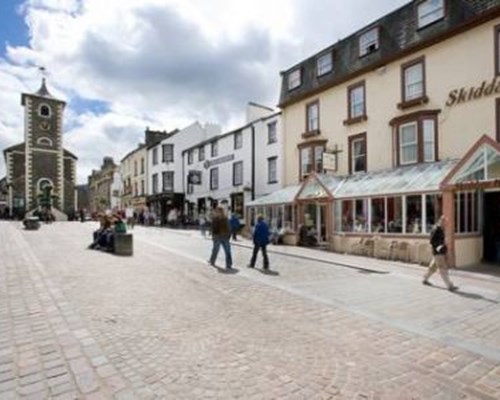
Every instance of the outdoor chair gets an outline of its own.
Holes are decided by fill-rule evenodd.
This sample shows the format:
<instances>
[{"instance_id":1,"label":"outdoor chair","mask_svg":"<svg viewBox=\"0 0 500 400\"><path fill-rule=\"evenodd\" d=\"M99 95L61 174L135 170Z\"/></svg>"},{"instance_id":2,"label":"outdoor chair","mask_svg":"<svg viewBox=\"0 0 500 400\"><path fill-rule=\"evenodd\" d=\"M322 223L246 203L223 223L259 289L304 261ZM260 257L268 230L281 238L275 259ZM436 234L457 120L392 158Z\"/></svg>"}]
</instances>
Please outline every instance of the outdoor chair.
<instances>
[{"instance_id":1,"label":"outdoor chair","mask_svg":"<svg viewBox=\"0 0 500 400\"><path fill-rule=\"evenodd\" d=\"M353 254L362 254L365 238L363 237L361 237L358 242L352 244L350 249L350 253Z\"/></svg>"},{"instance_id":2,"label":"outdoor chair","mask_svg":"<svg viewBox=\"0 0 500 400\"><path fill-rule=\"evenodd\" d=\"M384 240L379 237L376 237L374 243L374 257L384 259L389 259L391 254L391 246L388 242Z\"/></svg>"},{"instance_id":3,"label":"outdoor chair","mask_svg":"<svg viewBox=\"0 0 500 400\"><path fill-rule=\"evenodd\" d=\"M410 260L410 246L408 242L400 242L398 246L398 259L402 261L409 262Z\"/></svg>"},{"instance_id":4,"label":"outdoor chair","mask_svg":"<svg viewBox=\"0 0 500 400\"><path fill-rule=\"evenodd\" d=\"M431 261L432 257L432 247L427 243L420 243L417 248L417 262L422 265L429 265Z\"/></svg>"},{"instance_id":5,"label":"outdoor chair","mask_svg":"<svg viewBox=\"0 0 500 400\"><path fill-rule=\"evenodd\" d=\"M389 247L389 259L393 260L397 260L398 259L398 255L399 243L396 241L392 241Z\"/></svg>"},{"instance_id":6,"label":"outdoor chair","mask_svg":"<svg viewBox=\"0 0 500 400\"><path fill-rule=\"evenodd\" d=\"M372 239L366 239L363 244L361 251L361 254L366 256L373 257L374 253L374 240Z\"/></svg>"}]
</instances>

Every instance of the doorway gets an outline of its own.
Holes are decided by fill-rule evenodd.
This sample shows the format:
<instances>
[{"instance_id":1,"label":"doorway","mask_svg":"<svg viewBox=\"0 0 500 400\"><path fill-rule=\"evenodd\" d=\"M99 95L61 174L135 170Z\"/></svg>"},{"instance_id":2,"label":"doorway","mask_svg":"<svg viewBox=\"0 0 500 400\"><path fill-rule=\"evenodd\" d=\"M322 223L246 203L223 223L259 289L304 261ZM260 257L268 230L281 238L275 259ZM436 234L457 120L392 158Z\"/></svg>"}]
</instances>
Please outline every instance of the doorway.
<instances>
[{"instance_id":1,"label":"doorway","mask_svg":"<svg viewBox=\"0 0 500 400\"><path fill-rule=\"evenodd\" d=\"M322 244L326 243L328 239L327 236L327 205L319 203L308 203L304 205L304 224L309 228L307 229L312 229L317 240L318 244Z\"/></svg>"},{"instance_id":2,"label":"doorway","mask_svg":"<svg viewBox=\"0 0 500 400\"><path fill-rule=\"evenodd\" d=\"M483 238L483 250L484 260L488 262L492 262L500 264L500 191L484 193Z\"/></svg>"}]
</instances>

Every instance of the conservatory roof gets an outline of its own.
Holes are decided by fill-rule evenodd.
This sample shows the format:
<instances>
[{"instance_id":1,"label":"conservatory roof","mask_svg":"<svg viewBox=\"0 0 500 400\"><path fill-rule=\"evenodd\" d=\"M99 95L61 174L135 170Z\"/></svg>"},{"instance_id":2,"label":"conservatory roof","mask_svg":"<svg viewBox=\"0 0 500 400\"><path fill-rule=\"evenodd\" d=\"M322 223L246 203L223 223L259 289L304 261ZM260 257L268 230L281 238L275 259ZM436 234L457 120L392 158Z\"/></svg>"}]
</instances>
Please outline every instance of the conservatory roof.
<instances>
[{"instance_id":1,"label":"conservatory roof","mask_svg":"<svg viewBox=\"0 0 500 400\"><path fill-rule=\"evenodd\" d=\"M459 161L457 160L449 160L431 163L425 163L372 172L356 174L345 178L344 180L333 193L334 198L347 198L394 194L417 193L439 191L441 183L447 175Z\"/></svg>"},{"instance_id":2,"label":"conservatory roof","mask_svg":"<svg viewBox=\"0 0 500 400\"><path fill-rule=\"evenodd\" d=\"M302 185L295 185L293 186L289 186L264 196L258 198L250 202L246 203L246 206L255 206L279 204L292 203Z\"/></svg>"}]
</instances>

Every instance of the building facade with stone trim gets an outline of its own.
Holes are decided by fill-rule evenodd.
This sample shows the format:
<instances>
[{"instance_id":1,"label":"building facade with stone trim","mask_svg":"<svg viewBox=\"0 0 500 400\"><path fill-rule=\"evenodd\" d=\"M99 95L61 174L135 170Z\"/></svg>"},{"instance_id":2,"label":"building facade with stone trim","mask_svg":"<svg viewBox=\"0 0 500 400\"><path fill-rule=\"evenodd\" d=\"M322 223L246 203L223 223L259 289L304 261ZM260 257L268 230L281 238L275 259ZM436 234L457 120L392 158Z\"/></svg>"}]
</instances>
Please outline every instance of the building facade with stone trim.
<instances>
[{"instance_id":1,"label":"building facade with stone trim","mask_svg":"<svg viewBox=\"0 0 500 400\"><path fill-rule=\"evenodd\" d=\"M301 225L305 225L321 244L340 252L359 251L366 255L384 256L425 263L430 259L428 236L434 222L442 213L449 219L446 230L452 263L458 266L473 264L481 261L500 262L500 114L500 0L418 0L412 1L281 73L282 84L279 105L281 109L285 164L284 180L289 192L253 203L255 210L266 211L273 201L281 207L293 207L293 228L296 233Z\"/></svg>"},{"instance_id":2,"label":"building facade with stone trim","mask_svg":"<svg viewBox=\"0 0 500 400\"><path fill-rule=\"evenodd\" d=\"M120 209L120 202L119 204L120 194L119 187L117 187L117 179L121 181L120 172L119 174L120 168L114 161L112 157L104 157L103 162L99 170L93 170L91 174L88 178L88 191L90 212L93 213L105 212L109 210L116 211Z\"/></svg>"},{"instance_id":3,"label":"building facade with stone trim","mask_svg":"<svg viewBox=\"0 0 500 400\"><path fill-rule=\"evenodd\" d=\"M21 103L24 108L24 142L3 150L6 164L8 191L8 205L10 213L20 218L26 213L31 213L41 207L44 193L49 193L51 209L57 219L67 219L68 215L74 215L76 206L76 194L75 190L77 157L63 148L63 115L66 103L52 96L47 89L44 78L40 89L36 92L31 94L23 93L21 97Z\"/></svg>"}]
</instances>

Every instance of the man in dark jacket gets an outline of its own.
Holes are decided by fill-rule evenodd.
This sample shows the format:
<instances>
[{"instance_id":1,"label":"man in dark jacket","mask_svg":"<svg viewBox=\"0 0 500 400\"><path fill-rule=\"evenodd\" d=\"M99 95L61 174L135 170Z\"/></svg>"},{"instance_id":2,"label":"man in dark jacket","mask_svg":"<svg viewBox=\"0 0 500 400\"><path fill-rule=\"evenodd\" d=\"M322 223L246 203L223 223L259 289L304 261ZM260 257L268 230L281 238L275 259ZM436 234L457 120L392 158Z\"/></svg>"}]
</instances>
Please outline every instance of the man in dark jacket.
<instances>
[{"instance_id":1,"label":"man in dark jacket","mask_svg":"<svg viewBox=\"0 0 500 400\"><path fill-rule=\"evenodd\" d=\"M232 269L232 260L230 244L229 240L230 238L230 228L228 219L225 215L223 207L217 207L214 212L214 216L212 220L212 225L211 230L212 234L213 246L210 259L209 260L210 265L214 266L219 252L220 246L222 246L225 253L226 269Z\"/></svg>"},{"instance_id":2,"label":"man in dark jacket","mask_svg":"<svg viewBox=\"0 0 500 400\"><path fill-rule=\"evenodd\" d=\"M259 215L257 219L257 223L254 228L253 237L254 246L253 251L252 257L250 263L247 267L254 268L259 249L263 251L262 252L264 263L263 269L268 271L269 267L269 261L266 248L269 243L269 238L270 234L268 225L264 220L263 216Z\"/></svg>"},{"instance_id":3,"label":"man in dark jacket","mask_svg":"<svg viewBox=\"0 0 500 400\"><path fill-rule=\"evenodd\" d=\"M430 236L430 241L432 248L433 258L425 275L422 283L425 285L431 285L428 280L433 273L438 269L443 280L450 291L454 291L458 289L450 280L448 273L448 266L446 258L447 252L447 248L445 238L445 233L444 229L446 224L446 220L445 216L441 216L432 230Z\"/></svg>"}]
</instances>

